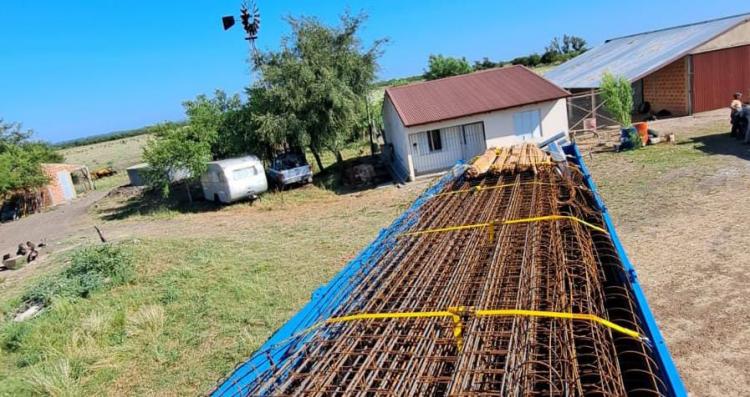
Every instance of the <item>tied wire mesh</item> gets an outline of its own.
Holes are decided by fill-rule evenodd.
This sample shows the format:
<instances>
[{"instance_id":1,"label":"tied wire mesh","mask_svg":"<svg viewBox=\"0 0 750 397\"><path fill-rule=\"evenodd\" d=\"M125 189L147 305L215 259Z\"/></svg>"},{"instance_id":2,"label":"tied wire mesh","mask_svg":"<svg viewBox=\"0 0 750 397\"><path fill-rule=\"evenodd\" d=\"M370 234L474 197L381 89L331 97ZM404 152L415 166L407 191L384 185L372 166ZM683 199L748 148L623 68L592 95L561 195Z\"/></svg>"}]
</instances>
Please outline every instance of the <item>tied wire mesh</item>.
<instances>
[{"instance_id":1,"label":"tied wire mesh","mask_svg":"<svg viewBox=\"0 0 750 397\"><path fill-rule=\"evenodd\" d=\"M232 390L233 395L436 395L473 396L478 395L657 396L666 394L652 350L646 342L620 334L593 322L537 317L463 317L463 350L458 350L450 318L424 318L365 320L327 324L313 330L289 357L260 374L248 385ZM333 313L333 317L356 313L380 313L436 311L458 306L482 309L519 309L593 314L642 333L642 327L618 258L608 235L575 222L561 221L497 225L492 239L484 228L399 237L368 272L359 274L357 284ZM475 179L460 178L444 187L442 193L462 191L458 194L436 195L421 206L409 230L423 230L503 219L516 219L550 215L570 215L601 226L602 219L578 172L560 174L553 166L535 171L488 175Z\"/></svg>"}]
</instances>

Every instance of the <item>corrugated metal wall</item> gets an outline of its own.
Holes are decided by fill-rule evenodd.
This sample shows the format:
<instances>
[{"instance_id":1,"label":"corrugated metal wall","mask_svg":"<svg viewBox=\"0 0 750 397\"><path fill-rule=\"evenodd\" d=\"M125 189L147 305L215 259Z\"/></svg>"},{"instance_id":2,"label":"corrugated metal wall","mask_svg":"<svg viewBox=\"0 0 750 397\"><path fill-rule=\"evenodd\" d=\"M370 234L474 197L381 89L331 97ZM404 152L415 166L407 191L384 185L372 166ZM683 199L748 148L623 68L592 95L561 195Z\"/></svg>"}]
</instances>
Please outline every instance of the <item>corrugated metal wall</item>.
<instances>
[{"instance_id":1,"label":"corrugated metal wall","mask_svg":"<svg viewBox=\"0 0 750 397\"><path fill-rule=\"evenodd\" d=\"M728 107L732 99L732 95L738 91L743 92L745 101L750 98L750 45L731 48L692 55L693 69L693 112L699 112Z\"/></svg>"},{"instance_id":2,"label":"corrugated metal wall","mask_svg":"<svg viewBox=\"0 0 750 397\"><path fill-rule=\"evenodd\" d=\"M486 148L483 122L469 123L440 129L442 148L434 151L430 151L428 131L414 133L409 135L414 172L418 175L442 170L452 167L459 160L468 160L482 153Z\"/></svg>"},{"instance_id":3,"label":"corrugated metal wall","mask_svg":"<svg viewBox=\"0 0 750 397\"><path fill-rule=\"evenodd\" d=\"M417 175L440 170L446 169L454 165L462 156L462 147L461 126L456 126L452 127L440 129L441 141L441 148L431 152L428 141L428 132L421 132L409 135L412 152L414 171Z\"/></svg>"}]
</instances>

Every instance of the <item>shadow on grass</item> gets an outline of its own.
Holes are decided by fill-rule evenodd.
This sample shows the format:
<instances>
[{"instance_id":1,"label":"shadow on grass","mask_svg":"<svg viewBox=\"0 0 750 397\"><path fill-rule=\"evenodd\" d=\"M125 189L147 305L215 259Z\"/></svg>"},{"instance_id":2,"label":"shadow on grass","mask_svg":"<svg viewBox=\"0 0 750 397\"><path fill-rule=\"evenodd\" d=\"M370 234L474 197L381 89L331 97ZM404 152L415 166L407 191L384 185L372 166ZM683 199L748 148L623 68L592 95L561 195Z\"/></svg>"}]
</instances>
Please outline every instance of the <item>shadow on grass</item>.
<instances>
[{"instance_id":1,"label":"shadow on grass","mask_svg":"<svg viewBox=\"0 0 750 397\"><path fill-rule=\"evenodd\" d=\"M313 182L317 187L327 190L332 191L338 195L344 195L363 191L373 189L385 183L392 182L393 180L386 167L381 163L378 155L372 156L366 155L345 160L340 165L335 163L327 167L322 171L314 175ZM353 168L359 165L372 165L374 174L371 179L364 183L358 183L357 178L353 176Z\"/></svg>"},{"instance_id":2,"label":"shadow on grass","mask_svg":"<svg viewBox=\"0 0 750 397\"><path fill-rule=\"evenodd\" d=\"M695 144L696 149L708 154L732 155L745 160L750 160L750 145L745 144L741 141L732 137L727 133L720 134L714 134L695 137L690 138L690 140L678 143L681 144Z\"/></svg>"},{"instance_id":3,"label":"shadow on grass","mask_svg":"<svg viewBox=\"0 0 750 397\"><path fill-rule=\"evenodd\" d=\"M148 189L144 190L128 186L123 186L112 191L110 197L114 198L117 202L114 207L102 209L99 215L105 221L126 219L135 216L170 216L176 213L202 213L218 211L228 206L203 199L202 191L199 183L191 187L191 194L194 199L191 204L183 187L179 185L173 187L169 197L165 198L161 197L157 191ZM338 195L355 193L375 188L381 185L392 181L390 174L382 165L378 164L378 157L362 156L343 161L342 165L333 164L327 167L322 171L314 175L313 183L316 187L333 192ZM374 172L374 177L366 183L354 183L351 179L351 172L346 172L356 165L369 164L373 166ZM273 200L264 204L264 196L276 193L281 189L274 186L269 186L269 191L261 196L258 204L262 206L273 205ZM296 186L285 187L283 191L293 191L304 187ZM248 204L250 200L244 200L232 204ZM306 197L303 193L299 197Z\"/></svg>"},{"instance_id":4,"label":"shadow on grass","mask_svg":"<svg viewBox=\"0 0 750 397\"><path fill-rule=\"evenodd\" d=\"M113 191L115 195L122 194L129 196L126 200L116 207L101 211L101 218L105 220L119 220L126 219L133 216L152 216L162 214L169 214L174 212L183 213L200 213L216 211L220 210L223 206L212 201L207 201L202 199L202 192L194 187L191 190L194 200L191 204L183 188L177 188L166 198L161 197L157 191L148 189L128 194L129 189L135 189L129 186L125 186L117 190Z\"/></svg>"}]
</instances>

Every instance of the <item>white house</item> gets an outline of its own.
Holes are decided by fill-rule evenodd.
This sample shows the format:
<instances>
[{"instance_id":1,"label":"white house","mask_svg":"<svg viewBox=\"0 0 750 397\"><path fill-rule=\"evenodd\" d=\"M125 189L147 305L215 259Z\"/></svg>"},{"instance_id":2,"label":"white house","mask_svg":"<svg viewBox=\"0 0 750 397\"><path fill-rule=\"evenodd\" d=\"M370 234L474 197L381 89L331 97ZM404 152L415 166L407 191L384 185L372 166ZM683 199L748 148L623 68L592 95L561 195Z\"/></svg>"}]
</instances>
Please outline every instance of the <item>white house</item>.
<instances>
[{"instance_id":1,"label":"white house","mask_svg":"<svg viewBox=\"0 0 750 397\"><path fill-rule=\"evenodd\" d=\"M448 169L460 160L467 161L492 146L505 145L528 140L539 141L561 132L567 132L568 125L566 99L571 94L523 66L511 66L386 89L383 108L386 147L384 152L393 169L405 179L414 180L416 176Z\"/></svg>"}]
</instances>

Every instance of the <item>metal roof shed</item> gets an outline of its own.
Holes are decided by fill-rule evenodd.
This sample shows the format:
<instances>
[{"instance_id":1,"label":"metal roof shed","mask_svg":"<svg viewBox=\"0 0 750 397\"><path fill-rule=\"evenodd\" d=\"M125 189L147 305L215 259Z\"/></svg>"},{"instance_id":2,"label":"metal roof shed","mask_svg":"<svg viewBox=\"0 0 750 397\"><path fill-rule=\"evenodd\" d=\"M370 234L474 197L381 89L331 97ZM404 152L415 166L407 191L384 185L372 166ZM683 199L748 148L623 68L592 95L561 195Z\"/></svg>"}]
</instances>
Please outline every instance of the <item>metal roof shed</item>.
<instances>
[{"instance_id":1,"label":"metal roof shed","mask_svg":"<svg viewBox=\"0 0 750 397\"><path fill-rule=\"evenodd\" d=\"M607 71L613 74L623 76L636 85L636 92L642 95L635 100L649 101L655 111L664 108L676 114L687 114L697 111L711 110L726 105L734 91L750 91L750 81L740 72L750 65L750 59L745 56L722 57L734 60L718 68L700 68L702 58L716 56L715 52L739 52L743 54L750 42L750 13L737 15L609 39L603 44L547 72L544 76L558 85L570 90L595 89L599 87L601 76ZM706 96L725 98L721 103L703 100ZM718 88L713 84L698 84L704 81L714 81L723 80L722 85ZM729 80L722 77L731 74ZM722 91L717 96L716 90Z\"/></svg>"}]
</instances>

